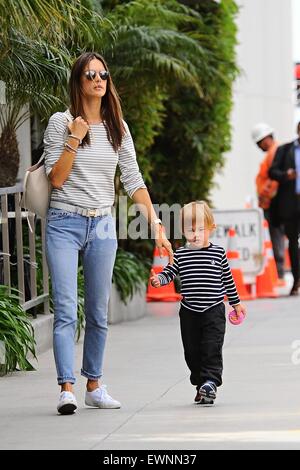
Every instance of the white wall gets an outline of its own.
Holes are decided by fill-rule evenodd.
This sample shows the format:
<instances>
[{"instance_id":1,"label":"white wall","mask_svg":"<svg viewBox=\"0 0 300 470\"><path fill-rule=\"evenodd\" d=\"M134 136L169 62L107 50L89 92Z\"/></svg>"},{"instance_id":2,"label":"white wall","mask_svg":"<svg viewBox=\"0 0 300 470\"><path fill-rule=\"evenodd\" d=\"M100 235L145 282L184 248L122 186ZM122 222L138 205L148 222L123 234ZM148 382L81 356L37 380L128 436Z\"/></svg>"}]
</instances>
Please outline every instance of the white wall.
<instances>
[{"instance_id":1,"label":"white wall","mask_svg":"<svg viewBox=\"0 0 300 470\"><path fill-rule=\"evenodd\" d=\"M276 135L283 142L291 139L295 136L294 121L293 70L292 29L291 0L239 0L240 10L238 21L239 35L239 44L237 52L239 65L242 70L242 74L235 85L234 102L234 108L232 116L232 128L233 134L232 151L226 155L226 164L221 174L216 176L215 181L219 188L215 187L210 195L215 207L220 209L239 208L244 207L245 201L248 195L255 197L255 177L263 155L252 142L250 135L252 127L258 122L265 121L276 129Z\"/></svg>"},{"instance_id":2,"label":"white wall","mask_svg":"<svg viewBox=\"0 0 300 470\"><path fill-rule=\"evenodd\" d=\"M299 26L300 16L300 0L292 0L293 18L293 57L295 62L300 62L300 30Z\"/></svg>"}]
</instances>

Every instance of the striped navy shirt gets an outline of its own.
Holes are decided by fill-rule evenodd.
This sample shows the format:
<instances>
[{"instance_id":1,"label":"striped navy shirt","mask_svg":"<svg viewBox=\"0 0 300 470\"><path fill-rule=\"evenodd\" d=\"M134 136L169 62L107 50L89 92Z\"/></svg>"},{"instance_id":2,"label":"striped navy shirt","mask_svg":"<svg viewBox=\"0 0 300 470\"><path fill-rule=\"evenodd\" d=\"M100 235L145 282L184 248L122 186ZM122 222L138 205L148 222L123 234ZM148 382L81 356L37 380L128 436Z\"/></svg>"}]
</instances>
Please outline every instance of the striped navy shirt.
<instances>
[{"instance_id":1,"label":"striped navy shirt","mask_svg":"<svg viewBox=\"0 0 300 470\"><path fill-rule=\"evenodd\" d=\"M90 133L91 145L83 147L79 146L77 152L70 175L60 189L53 188L51 195L51 201L57 201L90 209L97 208L101 209L111 207L114 203L115 194L114 181L117 163L121 171L121 180L130 198L137 189L146 187L138 167L134 145L128 126L124 121L126 131L120 148L116 153L108 140L104 123L90 125ZM44 150L46 174L49 175L53 166L61 156L68 134L67 126L68 122L65 113L57 112L51 116L44 135Z\"/></svg>"},{"instance_id":2,"label":"striped navy shirt","mask_svg":"<svg viewBox=\"0 0 300 470\"><path fill-rule=\"evenodd\" d=\"M176 250L174 254L174 265L168 264L161 273L158 274L162 286L172 282L177 275L180 275L181 287L181 293L183 297L181 302L183 306L193 311L202 312L224 301L225 294L227 295L230 305L238 305L240 301L224 249L217 245L210 243L209 247L198 249L193 249L186 247L182 247Z\"/></svg>"}]
</instances>

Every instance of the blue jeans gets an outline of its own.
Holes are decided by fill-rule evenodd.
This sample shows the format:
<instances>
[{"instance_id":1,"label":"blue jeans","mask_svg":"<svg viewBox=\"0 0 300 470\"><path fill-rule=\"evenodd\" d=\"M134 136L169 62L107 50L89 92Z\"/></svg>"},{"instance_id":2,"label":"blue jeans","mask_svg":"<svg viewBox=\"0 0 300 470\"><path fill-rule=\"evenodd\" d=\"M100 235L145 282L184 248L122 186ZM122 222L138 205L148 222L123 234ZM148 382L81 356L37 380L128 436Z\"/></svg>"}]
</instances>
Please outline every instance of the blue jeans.
<instances>
[{"instance_id":1,"label":"blue jeans","mask_svg":"<svg viewBox=\"0 0 300 470\"><path fill-rule=\"evenodd\" d=\"M75 337L77 318L77 277L79 252L82 256L84 276L85 302L85 317L86 321L81 374L89 379L96 380L102 376L102 366L107 333L107 317L108 303L111 289L113 268L117 249L117 240L114 220L111 215L92 218L86 217L60 209L50 208L48 212L46 232L46 254L51 278L54 304L54 320L53 343L58 385L66 382L75 383L74 370L74 359Z\"/></svg>"}]
</instances>

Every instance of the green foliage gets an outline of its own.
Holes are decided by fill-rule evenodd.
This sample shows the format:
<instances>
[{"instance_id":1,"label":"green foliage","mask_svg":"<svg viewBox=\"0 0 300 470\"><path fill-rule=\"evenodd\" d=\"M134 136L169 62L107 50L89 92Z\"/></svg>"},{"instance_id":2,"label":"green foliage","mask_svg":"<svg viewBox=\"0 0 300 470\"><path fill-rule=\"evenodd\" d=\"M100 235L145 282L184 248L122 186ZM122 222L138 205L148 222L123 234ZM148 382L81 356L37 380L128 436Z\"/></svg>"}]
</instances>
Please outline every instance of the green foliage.
<instances>
[{"instance_id":1,"label":"green foliage","mask_svg":"<svg viewBox=\"0 0 300 470\"><path fill-rule=\"evenodd\" d=\"M169 95L169 89L176 83L193 88L198 94L202 93L197 71L201 66L202 48L198 43L183 32L178 30L178 25L186 23L192 19L187 16L185 7L181 6L175 1L163 2L159 0L137 0L130 2L121 2L107 14L107 18L114 26L116 38L113 48L110 43L103 46L103 53L109 63L122 100L125 116L133 134L139 162L146 182L151 183L151 173L157 171L149 157L149 151L156 137L161 134L166 114L165 109L165 103Z\"/></svg>"},{"instance_id":2,"label":"green foliage","mask_svg":"<svg viewBox=\"0 0 300 470\"><path fill-rule=\"evenodd\" d=\"M120 249L117 252L113 275L113 282L116 286L121 298L124 303L131 299L135 292L139 291L142 287L147 284L149 275L150 265L139 259L138 256Z\"/></svg>"},{"instance_id":3,"label":"green foliage","mask_svg":"<svg viewBox=\"0 0 300 470\"><path fill-rule=\"evenodd\" d=\"M181 203L196 199L208 199L215 173L225 164L223 156L230 148L231 133L230 124L230 114L232 107L232 84L238 72L235 62L236 30L235 19L238 10L234 0L211 1L141 0L129 1L103 0L101 4L108 19L114 24L116 35L114 47L104 48L104 52L112 67L125 110L125 115L134 137L140 166L154 202Z\"/></svg>"},{"instance_id":4,"label":"green foliage","mask_svg":"<svg viewBox=\"0 0 300 470\"><path fill-rule=\"evenodd\" d=\"M193 2L193 6L199 14L199 28L195 26L195 17L188 33L194 40L199 42L207 53L205 59L207 63L206 74L198 73L204 93L202 97L197 96L193 89L179 86L170 95L166 105L166 118L164 127L151 150L151 160L154 164L153 175L159 173L162 178L155 178L155 183L151 187L151 193L154 200L158 202L162 200L170 204L176 202L183 204L194 199L208 199L215 172L222 167L224 162L223 154L230 149L231 130L230 125L230 114L232 106L232 84L237 74L235 62L236 28L234 20L237 10L234 0L223 0L220 4L211 1L205 2ZM170 171L170 168L176 168L176 172Z\"/></svg>"},{"instance_id":5,"label":"green foliage","mask_svg":"<svg viewBox=\"0 0 300 470\"><path fill-rule=\"evenodd\" d=\"M26 312L24 312L19 304L19 300L18 291L13 288L9 294L7 287L0 285L0 341L3 341L5 346L5 359L4 372L14 371L17 367L22 370L34 370L34 368L27 358L29 351L36 359L35 348L34 332L30 321L27 316Z\"/></svg>"},{"instance_id":6,"label":"green foliage","mask_svg":"<svg viewBox=\"0 0 300 470\"><path fill-rule=\"evenodd\" d=\"M0 33L0 78L7 82L9 99L13 99L19 109L25 102L31 102L31 109L46 118L53 112L66 106L67 100L67 83L70 65L78 54L85 50L97 50L106 56L123 103L123 107L135 141L139 163L147 183L151 183L151 191L155 200L161 202L181 202L197 198L207 198L215 171L223 166L223 153L229 149L230 141L229 115L231 108L232 83L236 75L235 57L236 27L234 22L237 8L234 0L213 1L143 0L93 0L61 2L57 0L9 1L0 0L3 11ZM177 169L178 173L168 171L171 165ZM167 189L164 178L167 174L168 178Z\"/></svg>"},{"instance_id":7,"label":"green foliage","mask_svg":"<svg viewBox=\"0 0 300 470\"><path fill-rule=\"evenodd\" d=\"M84 301L84 284L83 267L79 266L78 272L77 285L77 296L78 300L77 311L77 320L76 337L76 341L78 342L80 338L82 330L85 326L85 322Z\"/></svg>"}]
</instances>

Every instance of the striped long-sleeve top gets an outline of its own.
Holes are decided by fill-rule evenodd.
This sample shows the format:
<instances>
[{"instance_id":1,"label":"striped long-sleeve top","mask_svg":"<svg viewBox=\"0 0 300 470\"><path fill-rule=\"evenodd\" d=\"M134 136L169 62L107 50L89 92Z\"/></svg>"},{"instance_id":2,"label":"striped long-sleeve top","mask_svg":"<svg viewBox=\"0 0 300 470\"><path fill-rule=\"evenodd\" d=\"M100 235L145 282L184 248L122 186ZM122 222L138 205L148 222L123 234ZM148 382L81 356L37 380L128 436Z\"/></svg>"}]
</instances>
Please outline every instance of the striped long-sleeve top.
<instances>
[{"instance_id":1,"label":"striped long-sleeve top","mask_svg":"<svg viewBox=\"0 0 300 470\"><path fill-rule=\"evenodd\" d=\"M146 187L138 167L133 141L127 125L124 121L126 131L120 148L116 153L108 139L104 123L90 125L91 146L78 147L71 172L68 178L60 189L53 188L51 195L51 200L91 209L96 208L102 209L113 206L115 194L114 180L117 164L121 171L121 180L130 198L137 189ZM67 125L68 121L65 113L57 112L51 116L44 135L44 150L46 174L49 175L53 166L62 154L68 134Z\"/></svg>"},{"instance_id":2,"label":"striped long-sleeve top","mask_svg":"<svg viewBox=\"0 0 300 470\"><path fill-rule=\"evenodd\" d=\"M168 264L161 273L158 274L162 286L171 282L178 274L181 282L181 293L183 297L181 302L183 306L193 311L202 312L224 301L225 294L227 295L230 305L238 305L240 301L224 249L217 245L210 243L209 247L198 249L193 249L186 247L182 247L176 250L174 254L174 265Z\"/></svg>"}]
</instances>

